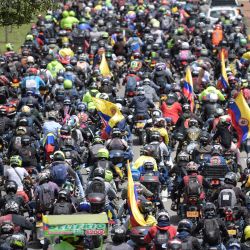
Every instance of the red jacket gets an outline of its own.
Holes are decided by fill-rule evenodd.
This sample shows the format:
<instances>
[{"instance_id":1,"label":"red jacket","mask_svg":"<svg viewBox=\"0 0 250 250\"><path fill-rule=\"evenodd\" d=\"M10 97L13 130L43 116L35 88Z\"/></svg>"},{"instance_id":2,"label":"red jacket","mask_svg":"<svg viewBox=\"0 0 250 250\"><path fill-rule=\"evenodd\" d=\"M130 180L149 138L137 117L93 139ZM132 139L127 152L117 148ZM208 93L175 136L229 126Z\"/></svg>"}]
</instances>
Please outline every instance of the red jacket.
<instances>
[{"instance_id":1,"label":"red jacket","mask_svg":"<svg viewBox=\"0 0 250 250\"><path fill-rule=\"evenodd\" d=\"M168 231L169 235L169 240L172 240L176 235L177 231L175 227L170 225L171 226L161 227L160 227L156 225L156 226L151 227L148 232L148 233L144 238L144 240L146 243L150 243L154 238L155 237L158 230L159 229ZM155 247L152 248L155 249Z\"/></svg>"},{"instance_id":2,"label":"red jacket","mask_svg":"<svg viewBox=\"0 0 250 250\"><path fill-rule=\"evenodd\" d=\"M179 118L179 116L182 112L182 108L180 104L181 103L176 102L171 105L167 105L164 101L161 106L161 108L163 115L164 118L168 118L166 117L172 118L174 124L176 124L176 123Z\"/></svg>"}]
</instances>

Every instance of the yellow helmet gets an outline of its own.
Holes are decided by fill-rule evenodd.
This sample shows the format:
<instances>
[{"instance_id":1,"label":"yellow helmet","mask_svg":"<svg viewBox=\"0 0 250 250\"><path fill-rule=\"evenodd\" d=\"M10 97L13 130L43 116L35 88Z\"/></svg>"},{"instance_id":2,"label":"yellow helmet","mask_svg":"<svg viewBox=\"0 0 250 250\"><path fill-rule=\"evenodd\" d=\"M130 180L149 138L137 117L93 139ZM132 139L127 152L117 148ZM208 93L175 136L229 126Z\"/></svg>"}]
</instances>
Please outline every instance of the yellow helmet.
<instances>
[{"instance_id":1,"label":"yellow helmet","mask_svg":"<svg viewBox=\"0 0 250 250\"><path fill-rule=\"evenodd\" d=\"M244 230L244 236L245 240L246 240L250 239L250 226L246 226Z\"/></svg>"}]
</instances>

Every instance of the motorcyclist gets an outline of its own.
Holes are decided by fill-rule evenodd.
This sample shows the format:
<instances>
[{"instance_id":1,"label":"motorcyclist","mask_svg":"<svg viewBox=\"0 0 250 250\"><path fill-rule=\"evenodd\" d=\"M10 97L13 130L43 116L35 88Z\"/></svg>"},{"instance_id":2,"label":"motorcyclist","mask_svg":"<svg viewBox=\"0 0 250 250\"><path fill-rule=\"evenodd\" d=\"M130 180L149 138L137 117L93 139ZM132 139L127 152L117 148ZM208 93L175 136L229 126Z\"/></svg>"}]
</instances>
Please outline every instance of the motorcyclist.
<instances>
[{"instance_id":1,"label":"motorcyclist","mask_svg":"<svg viewBox=\"0 0 250 250\"><path fill-rule=\"evenodd\" d=\"M107 140L105 144L106 147L109 151L114 150L120 150L125 151L129 148L127 143L123 138L122 140L122 135L121 131L117 128L113 128L112 134L112 138Z\"/></svg>"},{"instance_id":2,"label":"motorcyclist","mask_svg":"<svg viewBox=\"0 0 250 250\"><path fill-rule=\"evenodd\" d=\"M222 219L216 217L216 208L214 204L210 202L209 202L205 204L204 211L205 218L200 220L199 221L192 234L197 235L202 229L204 238L203 239L203 246L220 246L222 250L223 249L226 249L223 244L222 242L226 242L229 238L228 232L224 222ZM214 227L209 230L211 231L209 232L205 232L207 231L206 229L207 223L210 223L210 221L215 221ZM214 230L215 231L212 231L210 230ZM209 235L206 234L208 233Z\"/></svg>"},{"instance_id":3,"label":"motorcyclist","mask_svg":"<svg viewBox=\"0 0 250 250\"><path fill-rule=\"evenodd\" d=\"M203 249L202 248L197 238L196 238L192 236L193 224L190 220L186 219L182 219L178 224L177 231L177 235L175 238L176 240L180 240L182 248L181 249L199 250Z\"/></svg>"},{"instance_id":4,"label":"motorcyclist","mask_svg":"<svg viewBox=\"0 0 250 250\"><path fill-rule=\"evenodd\" d=\"M0 135L2 136L10 129L14 127L14 125L10 118L7 117L7 113L6 108L2 107L1 109L0 107Z\"/></svg>"},{"instance_id":5,"label":"motorcyclist","mask_svg":"<svg viewBox=\"0 0 250 250\"><path fill-rule=\"evenodd\" d=\"M151 85L151 82L149 78L147 78L143 80L142 85L144 89L145 93L145 97L149 99L152 102L159 102L159 98L155 90Z\"/></svg>"},{"instance_id":6,"label":"motorcyclist","mask_svg":"<svg viewBox=\"0 0 250 250\"><path fill-rule=\"evenodd\" d=\"M51 111L49 112L48 113L48 120L44 122L43 127L43 134L46 135L49 133L52 133L57 136L61 127L61 124L57 122L57 112L55 111Z\"/></svg>"},{"instance_id":7,"label":"motorcyclist","mask_svg":"<svg viewBox=\"0 0 250 250\"><path fill-rule=\"evenodd\" d=\"M161 117L162 118L157 118L152 122L154 122L154 126L149 130L154 131L158 131L160 134L165 144L168 145L169 143L169 138L168 133L166 127L166 123L165 119Z\"/></svg>"},{"instance_id":8,"label":"motorcyclist","mask_svg":"<svg viewBox=\"0 0 250 250\"><path fill-rule=\"evenodd\" d=\"M149 242L154 241L155 243L153 249L157 249L157 247L159 247L157 243L157 233L159 230L162 234L165 230L167 232L165 232L168 236L168 240L172 240L176 235L176 228L170 224L170 219L167 211L160 211L158 214L157 220L157 224L149 229L149 230L147 234L144 238L144 239L146 243L151 243Z\"/></svg>"}]
</instances>

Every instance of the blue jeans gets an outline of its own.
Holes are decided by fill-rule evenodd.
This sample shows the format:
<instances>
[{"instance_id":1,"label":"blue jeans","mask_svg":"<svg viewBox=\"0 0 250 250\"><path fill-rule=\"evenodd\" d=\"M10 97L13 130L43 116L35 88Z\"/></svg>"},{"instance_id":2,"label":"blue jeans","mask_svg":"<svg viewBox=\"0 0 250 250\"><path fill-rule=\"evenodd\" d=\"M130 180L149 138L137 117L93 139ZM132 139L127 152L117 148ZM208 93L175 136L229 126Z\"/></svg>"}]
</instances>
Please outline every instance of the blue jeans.
<instances>
[{"instance_id":1,"label":"blue jeans","mask_svg":"<svg viewBox=\"0 0 250 250\"><path fill-rule=\"evenodd\" d=\"M81 198L82 197L85 197L85 193L83 187L79 178L78 174L76 174L76 178L75 181L80 193Z\"/></svg>"},{"instance_id":2,"label":"blue jeans","mask_svg":"<svg viewBox=\"0 0 250 250\"><path fill-rule=\"evenodd\" d=\"M114 209L110 204L105 207L105 211L107 214L109 210L110 211L112 215L112 217L115 223L117 223L117 217L115 213Z\"/></svg>"}]
</instances>

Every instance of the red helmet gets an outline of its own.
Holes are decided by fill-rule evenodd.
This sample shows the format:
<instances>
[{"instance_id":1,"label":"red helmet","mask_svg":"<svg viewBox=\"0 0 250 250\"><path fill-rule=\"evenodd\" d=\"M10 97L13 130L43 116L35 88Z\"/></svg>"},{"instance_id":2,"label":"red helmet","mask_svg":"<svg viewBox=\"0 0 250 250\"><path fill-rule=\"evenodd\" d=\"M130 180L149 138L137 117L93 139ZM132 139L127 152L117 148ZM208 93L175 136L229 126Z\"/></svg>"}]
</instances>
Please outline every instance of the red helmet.
<instances>
[{"instance_id":1,"label":"red helmet","mask_svg":"<svg viewBox=\"0 0 250 250\"><path fill-rule=\"evenodd\" d=\"M37 69L32 67L33 68L29 68L27 71L28 74L33 75L37 75L38 71Z\"/></svg>"}]
</instances>

